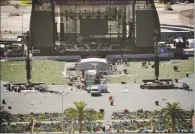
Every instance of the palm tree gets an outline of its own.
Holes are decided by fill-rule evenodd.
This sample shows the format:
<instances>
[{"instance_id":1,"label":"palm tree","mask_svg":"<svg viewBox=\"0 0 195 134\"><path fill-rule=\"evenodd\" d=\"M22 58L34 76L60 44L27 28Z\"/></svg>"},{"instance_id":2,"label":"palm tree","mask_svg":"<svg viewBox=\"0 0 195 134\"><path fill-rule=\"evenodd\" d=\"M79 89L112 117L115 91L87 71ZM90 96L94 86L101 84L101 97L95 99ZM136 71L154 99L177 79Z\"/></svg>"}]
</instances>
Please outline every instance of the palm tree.
<instances>
[{"instance_id":1,"label":"palm tree","mask_svg":"<svg viewBox=\"0 0 195 134\"><path fill-rule=\"evenodd\" d=\"M36 118L34 116L30 116L29 118L29 122L26 128L26 131L31 131L32 134L34 131L34 127L36 122Z\"/></svg>"},{"instance_id":2,"label":"palm tree","mask_svg":"<svg viewBox=\"0 0 195 134\"><path fill-rule=\"evenodd\" d=\"M192 128L194 131L194 109L191 109L190 116L191 116L192 124Z\"/></svg>"},{"instance_id":3,"label":"palm tree","mask_svg":"<svg viewBox=\"0 0 195 134\"><path fill-rule=\"evenodd\" d=\"M68 119L74 121L72 120L76 119L78 120L79 128L79 133L82 133L83 125L83 121L87 121L85 120L90 121L95 120L95 115L96 111L92 109L86 109L87 104L83 101L79 101L81 102L74 102L74 104L76 108L72 108L70 107L68 108L64 111L65 115Z\"/></svg>"},{"instance_id":4,"label":"palm tree","mask_svg":"<svg viewBox=\"0 0 195 134\"><path fill-rule=\"evenodd\" d=\"M172 132L175 132L175 129L176 121L179 121L181 119L183 120L185 115L185 111L184 113L183 109L181 109L178 102L172 102L174 103L167 102L166 104L168 105L161 110L161 111L164 115L164 116L169 118L170 120L171 118Z\"/></svg>"},{"instance_id":5,"label":"palm tree","mask_svg":"<svg viewBox=\"0 0 195 134\"><path fill-rule=\"evenodd\" d=\"M5 122L6 122L10 123L12 118L12 114L5 110L4 111L4 107L2 106L0 106L0 125Z\"/></svg>"},{"instance_id":6,"label":"palm tree","mask_svg":"<svg viewBox=\"0 0 195 134\"><path fill-rule=\"evenodd\" d=\"M156 112L154 111L152 111L151 116L150 122L150 126L153 131L155 131L155 127L153 123L153 122L155 119Z\"/></svg>"}]
</instances>

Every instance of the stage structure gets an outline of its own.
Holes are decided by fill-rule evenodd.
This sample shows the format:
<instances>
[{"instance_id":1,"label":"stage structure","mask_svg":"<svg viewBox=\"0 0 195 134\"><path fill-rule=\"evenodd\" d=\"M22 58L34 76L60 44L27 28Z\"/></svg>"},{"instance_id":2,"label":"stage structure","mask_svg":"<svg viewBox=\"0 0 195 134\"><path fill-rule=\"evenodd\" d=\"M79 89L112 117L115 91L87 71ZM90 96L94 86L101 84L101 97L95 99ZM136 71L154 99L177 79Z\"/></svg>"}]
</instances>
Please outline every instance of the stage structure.
<instances>
[{"instance_id":1,"label":"stage structure","mask_svg":"<svg viewBox=\"0 0 195 134\"><path fill-rule=\"evenodd\" d=\"M158 36L159 41L160 39L160 25L158 16L153 0L83 0L34 0L32 5L31 24L30 35L31 33L31 43L33 48L41 50L41 53L38 55L71 55L94 56L99 56L104 57L107 55L123 54L140 53L154 53L154 36ZM154 31L158 31L157 35Z\"/></svg>"}]
</instances>

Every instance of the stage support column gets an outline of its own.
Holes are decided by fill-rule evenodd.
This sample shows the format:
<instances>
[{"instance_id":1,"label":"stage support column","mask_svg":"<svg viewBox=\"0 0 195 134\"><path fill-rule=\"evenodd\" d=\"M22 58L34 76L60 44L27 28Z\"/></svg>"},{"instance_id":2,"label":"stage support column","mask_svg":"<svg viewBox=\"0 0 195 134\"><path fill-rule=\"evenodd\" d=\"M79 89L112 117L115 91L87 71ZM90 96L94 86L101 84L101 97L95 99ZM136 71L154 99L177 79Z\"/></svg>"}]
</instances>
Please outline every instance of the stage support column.
<instances>
[{"instance_id":1,"label":"stage support column","mask_svg":"<svg viewBox=\"0 0 195 134\"><path fill-rule=\"evenodd\" d=\"M122 8L122 27L123 31L122 29L123 33L123 39L126 39L127 30L126 27L126 5L123 5Z\"/></svg>"},{"instance_id":2,"label":"stage support column","mask_svg":"<svg viewBox=\"0 0 195 134\"><path fill-rule=\"evenodd\" d=\"M133 30L132 34L134 35L132 35L133 41L134 46L136 44L135 39L136 35L135 34L135 29L136 31L135 26L135 3L133 3L132 6L132 21L133 25L132 23L133 27L132 32Z\"/></svg>"},{"instance_id":3,"label":"stage support column","mask_svg":"<svg viewBox=\"0 0 195 134\"><path fill-rule=\"evenodd\" d=\"M61 18L60 27L60 41L64 41L64 25L63 18Z\"/></svg>"}]
</instances>

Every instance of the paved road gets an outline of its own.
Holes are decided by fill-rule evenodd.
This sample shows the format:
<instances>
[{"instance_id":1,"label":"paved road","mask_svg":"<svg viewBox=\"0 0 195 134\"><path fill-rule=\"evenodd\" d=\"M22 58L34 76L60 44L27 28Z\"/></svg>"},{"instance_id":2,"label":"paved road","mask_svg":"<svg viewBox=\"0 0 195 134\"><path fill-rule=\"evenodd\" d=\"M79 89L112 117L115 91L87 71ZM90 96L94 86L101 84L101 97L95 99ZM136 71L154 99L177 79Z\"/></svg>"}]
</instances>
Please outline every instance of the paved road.
<instances>
[{"instance_id":1,"label":"paved road","mask_svg":"<svg viewBox=\"0 0 195 134\"><path fill-rule=\"evenodd\" d=\"M50 89L58 91L65 91L67 94L64 95L63 110L69 107L73 107L73 101L86 101L88 105L86 106L89 108L94 108L95 110L104 109L106 113L111 114L112 112L121 111L125 109L129 109L131 111L136 111L139 109L151 110L160 109L165 106L166 102L171 102L175 101L180 103L183 109L190 109L194 108L194 94L195 93L177 89L171 90L152 90L140 89L138 84L126 84L127 88L131 91L129 93L125 93L121 90L123 90L124 85L118 84L109 84L108 89L111 93L104 94L100 97L93 97L88 93L84 91L78 90L71 91L69 86L63 85L57 85L49 86ZM4 108L12 113L18 114L16 113L26 114L32 112L36 113L51 112L62 112L62 96L57 95L49 93L40 93L38 92L25 95L21 93L9 92L5 92L5 88L2 86L5 82L1 82L1 87L2 91L1 98L6 100L7 103ZM110 106L108 99L109 95L115 96L115 100L114 105L116 106ZM193 74L190 78L186 78L180 81L186 81L193 86ZM155 105L154 101L159 101L160 106ZM12 109L10 110L7 109L7 106L12 106Z\"/></svg>"}]
</instances>

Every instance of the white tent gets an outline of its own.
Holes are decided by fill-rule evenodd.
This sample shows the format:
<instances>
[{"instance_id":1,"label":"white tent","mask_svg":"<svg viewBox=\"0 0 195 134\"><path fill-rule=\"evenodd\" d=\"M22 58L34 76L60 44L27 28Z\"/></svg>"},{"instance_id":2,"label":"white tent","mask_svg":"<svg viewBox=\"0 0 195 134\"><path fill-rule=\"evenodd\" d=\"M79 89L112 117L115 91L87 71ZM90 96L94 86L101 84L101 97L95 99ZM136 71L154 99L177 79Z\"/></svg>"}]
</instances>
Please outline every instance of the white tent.
<instances>
[{"instance_id":1,"label":"white tent","mask_svg":"<svg viewBox=\"0 0 195 134\"><path fill-rule=\"evenodd\" d=\"M79 62L81 63L94 62L108 63L107 62L107 60L102 58L86 58L88 59L83 59Z\"/></svg>"},{"instance_id":2,"label":"white tent","mask_svg":"<svg viewBox=\"0 0 195 134\"><path fill-rule=\"evenodd\" d=\"M194 48L194 39L188 39L187 42L187 48Z\"/></svg>"},{"instance_id":3,"label":"white tent","mask_svg":"<svg viewBox=\"0 0 195 134\"><path fill-rule=\"evenodd\" d=\"M79 66L80 70L92 70L103 71L103 72L107 71L107 68L108 64L106 59L100 58L86 58L88 59L83 59L80 61L80 65Z\"/></svg>"}]
</instances>

